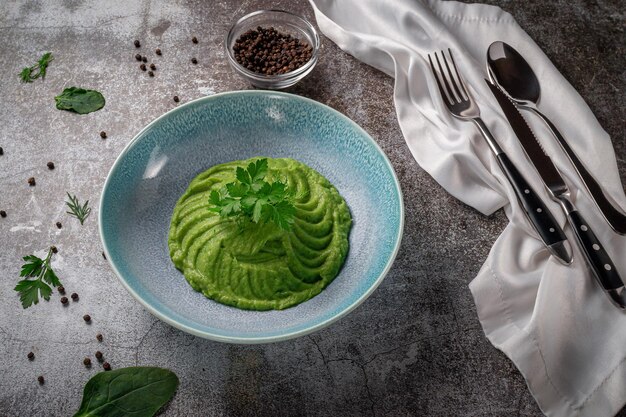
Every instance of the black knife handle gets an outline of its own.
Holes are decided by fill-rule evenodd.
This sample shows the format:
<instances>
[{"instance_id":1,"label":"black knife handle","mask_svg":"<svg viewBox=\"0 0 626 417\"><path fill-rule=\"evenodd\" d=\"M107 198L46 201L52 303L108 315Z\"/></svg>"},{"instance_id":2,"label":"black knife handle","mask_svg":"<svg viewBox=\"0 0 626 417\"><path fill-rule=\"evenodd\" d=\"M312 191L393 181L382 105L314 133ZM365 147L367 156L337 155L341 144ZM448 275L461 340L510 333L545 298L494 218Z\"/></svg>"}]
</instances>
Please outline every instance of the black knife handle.
<instances>
[{"instance_id":1,"label":"black knife handle","mask_svg":"<svg viewBox=\"0 0 626 417\"><path fill-rule=\"evenodd\" d=\"M505 153L501 153L496 156L502 169L512 186L528 218L543 241L549 246L555 243L567 240L566 236L548 208L543 201L526 180Z\"/></svg>"},{"instance_id":2,"label":"black knife handle","mask_svg":"<svg viewBox=\"0 0 626 417\"><path fill-rule=\"evenodd\" d=\"M568 211L568 219L588 263L595 277L599 282L605 291L615 289L625 286L614 264L602 245L578 210Z\"/></svg>"}]
</instances>

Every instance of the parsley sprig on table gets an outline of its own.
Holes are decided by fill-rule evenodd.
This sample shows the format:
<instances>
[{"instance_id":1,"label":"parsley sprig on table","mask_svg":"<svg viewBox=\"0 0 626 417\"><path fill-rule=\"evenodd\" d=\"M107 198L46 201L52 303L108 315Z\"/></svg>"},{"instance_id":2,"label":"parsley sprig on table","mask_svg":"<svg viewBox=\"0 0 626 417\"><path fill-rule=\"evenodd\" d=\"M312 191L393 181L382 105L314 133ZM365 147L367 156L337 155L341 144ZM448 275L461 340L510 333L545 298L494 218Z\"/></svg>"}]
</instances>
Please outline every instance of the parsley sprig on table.
<instances>
[{"instance_id":1,"label":"parsley sprig on table","mask_svg":"<svg viewBox=\"0 0 626 417\"><path fill-rule=\"evenodd\" d=\"M36 64L30 67L26 67L21 71L20 75L21 81L27 83L31 82L40 77L44 80L48 64L54 59L51 52L47 52L42 56Z\"/></svg>"},{"instance_id":2,"label":"parsley sprig on table","mask_svg":"<svg viewBox=\"0 0 626 417\"><path fill-rule=\"evenodd\" d=\"M69 201L66 201L66 205L69 207L71 211L67 211L66 213L77 218L80 222L82 226L84 222L89 215L91 211L91 207L88 207L89 199L81 206L76 196L72 196L66 191Z\"/></svg>"},{"instance_id":3,"label":"parsley sprig on table","mask_svg":"<svg viewBox=\"0 0 626 417\"><path fill-rule=\"evenodd\" d=\"M249 218L255 223L272 221L283 230L289 230L294 221L295 207L292 203L286 184L280 181L269 182L265 181L268 170L268 159L260 159L250 163L246 169L237 166L236 173L237 181L226 184L224 188L219 191L215 190L211 191L208 202L213 206L210 210L219 213L222 217L226 217L243 215Z\"/></svg>"},{"instance_id":4,"label":"parsley sprig on table","mask_svg":"<svg viewBox=\"0 0 626 417\"><path fill-rule=\"evenodd\" d=\"M50 285L57 287L61 285L61 283L51 267L50 262L53 252L53 248L50 248L45 260L31 254L22 258L26 262L22 267L20 274L21 277L25 277L25 279L19 281L14 290L19 293L21 303L24 309L29 307L34 304L38 304L40 294L47 302L52 292Z\"/></svg>"}]
</instances>

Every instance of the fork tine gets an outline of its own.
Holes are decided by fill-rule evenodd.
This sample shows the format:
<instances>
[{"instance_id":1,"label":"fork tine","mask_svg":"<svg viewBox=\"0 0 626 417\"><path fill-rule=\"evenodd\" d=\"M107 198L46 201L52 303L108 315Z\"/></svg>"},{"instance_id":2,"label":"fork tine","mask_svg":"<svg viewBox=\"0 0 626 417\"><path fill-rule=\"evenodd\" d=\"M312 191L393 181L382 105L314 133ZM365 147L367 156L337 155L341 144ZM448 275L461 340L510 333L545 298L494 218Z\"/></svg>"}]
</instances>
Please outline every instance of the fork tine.
<instances>
[{"instance_id":1,"label":"fork tine","mask_svg":"<svg viewBox=\"0 0 626 417\"><path fill-rule=\"evenodd\" d=\"M446 90L451 101L453 103L459 102L458 98L455 96L451 88L445 75L445 73L441 64L438 56L436 52L435 54L435 58L437 62L441 76L446 87ZM442 53L443 55L443 50Z\"/></svg>"},{"instance_id":2,"label":"fork tine","mask_svg":"<svg viewBox=\"0 0 626 417\"><path fill-rule=\"evenodd\" d=\"M454 68L458 79L465 95L466 98L467 96L467 99L471 99L466 85L462 77L460 76L451 51L448 47L448 51Z\"/></svg>"},{"instance_id":3,"label":"fork tine","mask_svg":"<svg viewBox=\"0 0 626 417\"><path fill-rule=\"evenodd\" d=\"M444 89L434 65L430 54L428 54L428 57L432 72L439 88L440 92L441 95L443 100L446 101L446 105L450 104L451 102L447 94Z\"/></svg>"},{"instance_id":4,"label":"fork tine","mask_svg":"<svg viewBox=\"0 0 626 417\"><path fill-rule=\"evenodd\" d=\"M445 51L442 51L443 60L449 76L450 82L454 88L456 93L456 96L459 102L465 100L464 96L461 92L459 88L460 83L456 81L454 75L453 75L445 55ZM454 65L452 54L450 48L448 48L448 52ZM459 80L461 79L459 74L456 70L456 66L454 66L457 78ZM463 88L462 84L460 88Z\"/></svg>"}]
</instances>

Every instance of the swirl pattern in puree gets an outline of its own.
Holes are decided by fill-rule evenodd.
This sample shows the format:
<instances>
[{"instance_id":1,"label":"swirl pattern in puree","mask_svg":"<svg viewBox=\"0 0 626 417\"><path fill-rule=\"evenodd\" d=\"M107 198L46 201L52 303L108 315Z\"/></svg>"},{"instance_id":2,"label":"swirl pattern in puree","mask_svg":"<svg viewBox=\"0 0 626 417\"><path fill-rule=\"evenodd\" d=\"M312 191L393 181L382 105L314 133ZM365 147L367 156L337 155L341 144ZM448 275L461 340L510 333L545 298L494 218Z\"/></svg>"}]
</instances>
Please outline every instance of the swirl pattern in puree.
<instances>
[{"instance_id":1,"label":"swirl pattern in puree","mask_svg":"<svg viewBox=\"0 0 626 417\"><path fill-rule=\"evenodd\" d=\"M217 213L210 211L209 195L212 190L219 190L227 183L235 181L236 167L246 167L253 159L236 161L214 166L193 179L186 191L176 204L172 217L168 240L170 255L175 265L195 290L218 302L244 309L257 310L285 309L305 301L320 293L337 275L345 260L348 250L348 236L352 220L347 204L332 184L318 172L298 161L286 158L267 158L269 168L266 181L282 180L293 195L296 210L294 223L289 231L284 231L273 223L257 224L249 222L244 226L233 217L222 217Z\"/></svg>"}]
</instances>

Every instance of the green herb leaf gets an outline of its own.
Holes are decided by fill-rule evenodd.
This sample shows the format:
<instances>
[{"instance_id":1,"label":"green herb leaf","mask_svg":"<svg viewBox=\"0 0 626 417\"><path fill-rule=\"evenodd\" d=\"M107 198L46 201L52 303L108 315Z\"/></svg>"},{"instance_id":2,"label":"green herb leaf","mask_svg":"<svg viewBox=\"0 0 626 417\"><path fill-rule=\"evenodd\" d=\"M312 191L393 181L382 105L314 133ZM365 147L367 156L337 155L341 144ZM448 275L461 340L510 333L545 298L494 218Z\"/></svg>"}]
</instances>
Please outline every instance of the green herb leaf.
<instances>
[{"instance_id":1,"label":"green herb leaf","mask_svg":"<svg viewBox=\"0 0 626 417\"><path fill-rule=\"evenodd\" d=\"M291 203L287 185L279 180L271 183L264 181L268 171L268 160L264 158L250 163L247 168L237 167L235 173L238 182L228 183L221 191L213 190L209 195L210 211L218 213L223 217L244 215L255 223L272 221L285 231L290 229L295 217L295 206Z\"/></svg>"},{"instance_id":2,"label":"green herb leaf","mask_svg":"<svg viewBox=\"0 0 626 417\"><path fill-rule=\"evenodd\" d=\"M52 292L52 288L48 284L56 287L62 284L50 266L51 257L53 252L51 247L45 259L41 259L33 255L24 256L23 260L27 262L21 268L20 276L26 278L18 282L14 290L18 292L23 308L27 308L34 304L38 304L40 296L48 301ZM36 278L33 280L27 278Z\"/></svg>"},{"instance_id":3,"label":"green herb leaf","mask_svg":"<svg viewBox=\"0 0 626 417\"><path fill-rule=\"evenodd\" d=\"M97 374L89 380L85 386L81 406L73 417L153 417L174 395L179 383L177 376L169 370L156 367L129 367L110 371L104 371Z\"/></svg>"},{"instance_id":4,"label":"green herb leaf","mask_svg":"<svg viewBox=\"0 0 626 417\"><path fill-rule=\"evenodd\" d=\"M54 59L51 52L47 52L39 59L38 63L31 67L27 67L23 69L20 73L20 79L24 82L28 83L33 81L38 78L45 78L47 67L52 60Z\"/></svg>"},{"instance_id":5,"label":"green herb leaf","mask_svg":"<svg viewBox=\"0 0 626 417\"><path fill-rule=\"evenodd\" d=\"M105 99L101 93L97 91L74 87L64 89L61 95L55 97L56 105L57 109L72 111L81 114L85 114L96 111L104 107L105 103Z\"/></svg>"},{"instance_id":6,"label":"green herb leaf","mask_svg":"<svg viewBox=\"0 0 626 417\"><path fill-rule=\"evenodd\" d=\"M69 214L75 217L79 220L81 225L82 225L91 212L91 208L88 207L89 199L81 206L76 196L71 196L68 191L66 193L70 201L66 201L66 205L72 210L65 213Z\"/></svg>"}]
</instances>

